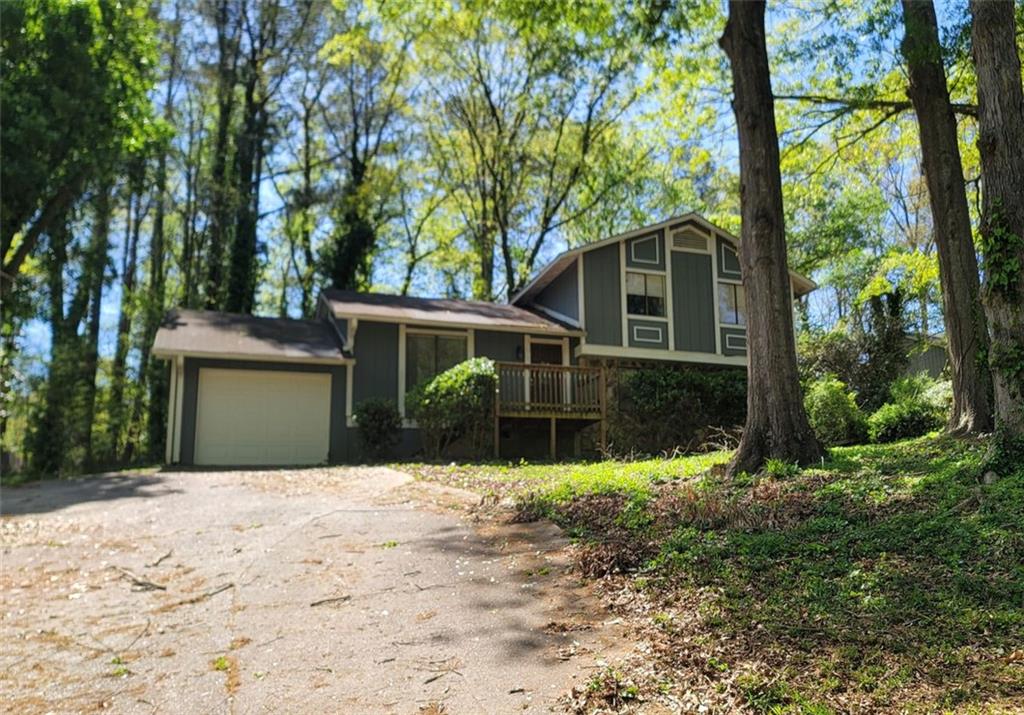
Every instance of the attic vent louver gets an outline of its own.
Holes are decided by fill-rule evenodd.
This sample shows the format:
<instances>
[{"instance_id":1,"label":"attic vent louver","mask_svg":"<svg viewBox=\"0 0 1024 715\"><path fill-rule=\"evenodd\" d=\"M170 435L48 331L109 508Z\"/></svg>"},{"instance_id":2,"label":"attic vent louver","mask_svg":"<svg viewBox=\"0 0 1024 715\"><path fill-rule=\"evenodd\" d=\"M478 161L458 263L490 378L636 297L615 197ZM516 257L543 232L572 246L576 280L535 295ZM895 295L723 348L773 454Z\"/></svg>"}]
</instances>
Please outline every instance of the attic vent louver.
<instances>
[{"instance_id":1,"label":"attic vent louver","mask_svg":"<svg viewBox=\"0 0 1024 715\"><path fill-rule=\"evenodd\" d=\"M672 242L673 248L686 250L708 252L707 238L701 235L692 229L686 228L672 232Z\"/></svg>"}]
</instances>

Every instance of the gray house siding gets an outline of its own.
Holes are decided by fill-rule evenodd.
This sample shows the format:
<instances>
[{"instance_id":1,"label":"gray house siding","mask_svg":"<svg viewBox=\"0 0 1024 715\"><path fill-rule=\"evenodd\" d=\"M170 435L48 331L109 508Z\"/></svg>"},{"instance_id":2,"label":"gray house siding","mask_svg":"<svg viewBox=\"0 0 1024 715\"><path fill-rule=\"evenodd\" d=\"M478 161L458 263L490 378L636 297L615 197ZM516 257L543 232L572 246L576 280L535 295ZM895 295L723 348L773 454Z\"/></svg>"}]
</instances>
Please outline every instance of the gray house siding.
<instances>
[{"instance_id":1,"label":"gray house siding","mask_svg":"<svg viewBox=\"0 0 1024 715\"><path fill-rule=\"evenodd\" d=\"M588 343L619 346L623 345L621 305L621 278L619 258L619 245L616 243L584 253L584 309Z\"/></svg>"},{"instance_id":2,"label":"gray house siding","mask_svg":"<svg viewBox=\"0 0 1024 715\"><path fill-rule=\"evenodd\" d=\"M244 370L326 373L331 375L330 424L329 433L329 461L335 463L344 461L348 456L348 431L346 427L346 365L316 365L238 360L226 360L186 358L184 366L184 381L182 399L180 462L183 466L194 464L196 433L199 374L200 368L214 368Z\"/></svg>"},{"instance_id":3,"label":"gray house siding","mask_svg":"<svg viewBox=\"0 0 1024 715\"><path fill-rule=\"evenodd\" d=\"M712 276L712 261L710 255L685 252L672 251L672 292L675 350L714 353L716 349L714 306L714 292Z\"/></svg>"},{"instance_id":4,"label":"gray house siding","mask_svg":"<svg viewBox=\"0 0 1024 715\"><path fill-rule=\"evenodd\" d=\"M487 357L500 362L523 362L524 335L520 333L492 331L483 331L477 330L475 334L475 356Z\"/></svg>"},{"instance_id":5,"label":"gray house siding","mask_svg":"<svg viewBox=\"0 0 1024 715\"><path fill-rule=\"evenodd\" d=\"M733 280L741 280L741 268L736 254L731 243L720 237L716 239L717 262L718 268L718 277Z\"/></svg>"},{"instance_id":6,"label":"gray house siding","mask_svg":"<svg viewBox=\"0 0 1024 715\"><path fill-rule=\"evenodd\" d=\"M657 231L634 238L626 241L626 266L650 270L665 270L664 237L662 230Z\"/></svg>"},{"instance_id":7,"label":"gray house siding","mask_svg":"<svg viewBox=\"0 0 1024 715\"><path fill-rule=\"evenodd\" d=\"M353 408L365 400L373 398L387 399L397 403L398 395L398 357L399 349L398 340L399 328L398 324L360 321L355 334L354 355L356 362L353 378Z\"/></svg>"},{"instance_id":8,"label":"gray house siding","mask_svg":"<svg viewBox=\"0 0 1024 715\"><path fill-rule=\"evenodd\" d=\"M747 354L747 333L744 328L728 327L721 327L721 342L722 354L726 356L742 356Z\"/></svg>"},{"instance_id":9,"label":"gray house siding","mask_svg":"<svg viewBox=\"0 0 1024 715\"><path fill-rule=\"evenodd\" d=\"M570 318L579 320L578 285L578 271L574 262L560 274L555 280L539 293L535 300L536 303Z\"/></svg>"},{"instance_id":10,"label":"gray house siding","mask_svg":"<svg viewBox=\"0 0 1024 715\"><path fill-rule=\"evenodd\" d=\"M630 347L653 349L668 349L668 323L664 321L658 321L635 319L629 318L628 323L628 343Z\"/></svg>"}]
</instances>

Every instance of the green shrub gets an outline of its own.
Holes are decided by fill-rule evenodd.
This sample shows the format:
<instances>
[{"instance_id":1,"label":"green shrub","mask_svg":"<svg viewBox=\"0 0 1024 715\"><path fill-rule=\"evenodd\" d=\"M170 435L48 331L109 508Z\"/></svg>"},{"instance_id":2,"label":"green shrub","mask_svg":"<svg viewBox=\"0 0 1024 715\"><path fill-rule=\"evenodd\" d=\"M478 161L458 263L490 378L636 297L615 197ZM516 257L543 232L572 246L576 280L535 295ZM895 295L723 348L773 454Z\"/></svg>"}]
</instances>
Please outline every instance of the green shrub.
<instances>
[{"instance_id":1,"label":"green shrub","mask_svg":"<svg viewBox=\"0 0 1024 715\"><path fill-rule=\"evenodd\" d=\"M812 382L808 387L804 402L810 423L820 441L827 446L845 445L862 441L866 435L866 420L856 403L854 394L847 390L846 384L830 374Z\"/></svg>"},{"instance_id":2,"label":"green shrub","mask_svg":"<svg viewBox=\"0 0 1024 715\"><path fill-rule=\"evenodd\" d=\"M679 449L690 451L707 443L711 428L742 426L746 413L746 372L738 369L718 370L665 365L631 370L621 370L617 372L616 399L611 409L609 431L612 447L618 451L653 455Z\"/></svg>"},{"instance_id":3,"label":"green shrub","mask_svg":"<svg viewBox=\"0 0 1024 715\"><path fill-rule=\"evenodd\" d=\"M375 459L381 458L398 443L402 422L401 416L394 402L384 399L368 399L358 404L354 410L361 445L366 456Z\"/></svg>"},{"instance_id":4,"label":"green shrub","mask_svg":"<svg viewBox=\"0 0 1024 715\"><path fill-rule=\"evenodd\" d=\"M472 453L477 456L483 455L493 438L493 414L497 375L493 361L487 358L472 358L453 367L414 389L407 397L407 404L423 435L425 448L430 458L440 458L456 440L465 439Z\"/></svg>"},{"instance_id":5,"label":"green shrub","mask_svg":"<svg viewBox=\"0 0 1024 715\"><path fill-rule=\"evenodd\" d=\"M890 387L890 395L892 403L909 402L918 402L933 410L940 419L945 421L951 411L953 398L951 381L945 380L937 380L930 377L924 371L916 375L903 377L894 381Z\"/></svg>"},{"instance_id":6,"label":"green shrub","mask_svg":"<svg viewBox=\"0 0 1024 715\"><path fill-rule=\"evenodd\" d=\"M942 426L943 421L933 408L923 401L906 399L900 402L887 403L881 407L868 418L868 430L872 442L889 442L922 435Z\"/></svg>"}]
</instances>

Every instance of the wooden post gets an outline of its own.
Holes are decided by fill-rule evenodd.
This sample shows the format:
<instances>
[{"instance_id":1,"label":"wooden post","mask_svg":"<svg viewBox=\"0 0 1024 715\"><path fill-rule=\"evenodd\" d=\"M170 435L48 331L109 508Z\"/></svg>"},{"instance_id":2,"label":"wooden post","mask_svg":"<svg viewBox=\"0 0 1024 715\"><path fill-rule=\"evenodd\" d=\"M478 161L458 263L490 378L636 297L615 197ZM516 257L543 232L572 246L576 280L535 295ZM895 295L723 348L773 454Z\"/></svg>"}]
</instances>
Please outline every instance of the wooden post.
<instances>
[{"instance_id":1,"label":"wooden post","mask_svg":"<svg viewBox=\"0 0 1024 715\"><path fill-rule=\"evenodd\" d=\"M599 442L602 459L607 451L607 400L606 369L602 360L599 375L599 389L600 411L601 416L600 425L600 435Z\"/></svg>"},{"instance_id":2,"label":"wooden post","mask_svg":"<svg viewBox=\"0 0 1024 715\"><path fill-rule=\"evenodd\" d=\"M550 441L549 445L551 461L555 461L557 457L556 442L557 437L556 422L556 417L550 417Z\"/></svg>"},{"instance_id":3,"label":"wooden post","mask_svg":"<svg viewBox=\"0 0 1024 715\"><path fill-rule=\"evenodd\" d=\"M493 452L495 460L500 460L500 418L499 414L500 386L500 375L498 383L496 387L494 399L494 414L493 437Z\"/></svg>"}]
</instances>

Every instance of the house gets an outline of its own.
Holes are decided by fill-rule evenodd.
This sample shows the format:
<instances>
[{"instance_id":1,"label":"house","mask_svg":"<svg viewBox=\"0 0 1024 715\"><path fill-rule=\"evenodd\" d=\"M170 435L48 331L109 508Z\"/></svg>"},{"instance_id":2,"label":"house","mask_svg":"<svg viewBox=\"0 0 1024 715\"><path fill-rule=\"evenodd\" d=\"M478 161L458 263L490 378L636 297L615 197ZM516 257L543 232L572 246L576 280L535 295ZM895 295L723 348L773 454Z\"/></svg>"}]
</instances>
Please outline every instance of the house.
<instances>
[{"instance_id":1,"label":"house","mask_svg":"<svg viewBox=\"0 0 1024 715\"><path fill-rule=\"evenodd\" d=\"M322 292L314 320L262 318L203 311L171 310L156 336L152 354L172 362L166 457L169 463L213 465L278 465L349 461L359 457L352 409L364 399L392 399L406 420L397 456L415 454L420 444L416 425L406 414L405 397L410 388L467 358L486 355L499 363L499 388L494 427L502 453L525 452L539 447L552 454L577 448L581 427L597 424L602 441L606 414L605 368L621 364L670 361L717 367L746 365L745 307L736 238L693 213L566 251L546 266L507 304L444 299L428 299L332 290ZM793 298L813 290L814 282L791 271Z\"/></svg>"}]
</instances>

